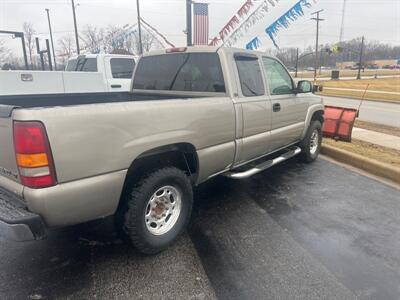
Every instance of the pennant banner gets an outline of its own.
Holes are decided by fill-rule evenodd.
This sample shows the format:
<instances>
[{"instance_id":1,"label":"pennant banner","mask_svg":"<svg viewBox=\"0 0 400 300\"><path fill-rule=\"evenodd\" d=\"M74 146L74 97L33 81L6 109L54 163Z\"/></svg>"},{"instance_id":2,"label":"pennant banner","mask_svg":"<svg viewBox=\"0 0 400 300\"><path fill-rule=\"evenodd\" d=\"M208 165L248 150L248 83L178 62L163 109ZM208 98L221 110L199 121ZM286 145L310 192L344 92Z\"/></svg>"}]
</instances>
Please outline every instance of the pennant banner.
<instances>
[{"instance_id":1,"label":"pennant banner","mask_svg":"<svg viewBox=\"0 0 400 300\"><path fill-rule=\"evenodd\" d=\"M231 30L234 29L235 26L240 23L240 22L236 15L235 16L231 18L231 19L224 27L219 33L220 39L223 40L224 40L225 36L228 35Z\"/></svg>"},{"instance_id":2,"label":"pennant banner","mask_svg":"<svg viewBox=\"0 0 400 300\"><path fill-rule=\"evenodd\" d=\"M259 38L257 37L255 38L246 45L246 49L253 50L257 49L261 44L261 42Z\"/></svg>"},{"instance_id":3,"label":"pennant banner","mask_svg":"<svg viewBox=\"0 0 400 300\"><path fill-rule=\"evenodd\" d=\"M301 0L298 2L283 15L264 30L268 35L272 41L276 48L280 49L279 48L274 38L277 34L280 29L284 28L288 28L291 22L295 21L299 17L304 15L303 7L310 8L311 4L306 0ZM246 44L246 49L256 50L261 44L260 39L256 37ZM269 4L274 0L268 0ZM313 0L315 4L317 0Z\"/></svg>"},{"instance_id":4,"label":"pennant banner","mask_svg":"<svg viewBox=\"0 0 400 300\"><path fill-rule=\"evenodd\" d=\"M267 27L265 31L268 35L272 41L276 48L280 49L279 48L274 38L275 38L279 30L283 28L288 28L291 22L295 21L295 20L304 15L303 7L310 8L311 4L306 0L301 0L298 2L283 15L280 17L273 23L268 27Z\"/></svg>"},{"instance_id":5,"label":"pennant banner","mask_svg":"<svg viewBox=\"0 0 400 300\"><path fill-rule=\"evenodd\" d=\"M223 44L230 47L236 44L240 40L244 37L245 33L246 33L259 21L264 18L269 11L271 5L274 7L279 0L266 0L260 4L248 17L247 19L243 21L239 27L234 31L232 33L228 38L223 41ZM218 40L216 44L218 44Z\"/></svg>"},{"instance_id":6,"label":"pennant banner","mask_svg":"<svg viewBox=\"0 0 400 300\"><path fill-rule=\"evenodd\" d=\"M237 14L242 18L246 15L247 15L249 11L253 5L253 4L252 0L247 0L238 11Z\"/></svg>"},{"instance_id":7,"label":"pennant banner","mask_svg":"<svg viewBox=\"0 0 400 300\"><path fill-rule=\"evenodd\" d=\"M214 37L209 44L211 46L216 46L228 36L231 31L235 29L236 26L240 24L239 18L243 18L248 14L250 10L253 5L253 0L246 0L246 1L237 12L229 21L219 32L219 36ZM279 0L274 0L277 1Z\"/></svg>"}]
</instances>

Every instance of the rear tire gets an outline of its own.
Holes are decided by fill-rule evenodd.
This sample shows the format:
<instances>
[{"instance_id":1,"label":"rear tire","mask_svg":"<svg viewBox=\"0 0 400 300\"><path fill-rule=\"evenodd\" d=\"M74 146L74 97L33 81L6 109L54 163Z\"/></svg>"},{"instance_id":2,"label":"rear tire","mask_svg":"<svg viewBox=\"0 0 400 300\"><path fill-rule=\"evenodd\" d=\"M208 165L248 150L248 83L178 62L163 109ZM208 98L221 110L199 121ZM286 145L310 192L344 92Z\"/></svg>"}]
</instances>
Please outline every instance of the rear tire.
<instances>
[{"instance_id":1,"label":"rear tire","mask_svg":"<svg viewBox=\"0 0 400 300\"><path fill-rule=\"evenodd\" d=\"M185 229L189 221L192 209L193 199L192 185L187 175L182 171L173 167L166 167L149 174L132 187L127 189L125 197L126 204L124 211L119 213L123 224L122 229L125 235L140 252L146 254L155 254L161 252L173 243Z\"/></svg>"},{"instance_id":2,"label":"rear tire","mask_svg":"<svg viewBox=\"0 0 400 300\"><path fill-rule=\"evenodd\" d=\"M305 163L310 163L316 160L319 154L322 140L322 125L320 121L316 120L312 120L310 125L304 138L299 145L302 150L300 157Z\"/></svg>"}]
</instances>

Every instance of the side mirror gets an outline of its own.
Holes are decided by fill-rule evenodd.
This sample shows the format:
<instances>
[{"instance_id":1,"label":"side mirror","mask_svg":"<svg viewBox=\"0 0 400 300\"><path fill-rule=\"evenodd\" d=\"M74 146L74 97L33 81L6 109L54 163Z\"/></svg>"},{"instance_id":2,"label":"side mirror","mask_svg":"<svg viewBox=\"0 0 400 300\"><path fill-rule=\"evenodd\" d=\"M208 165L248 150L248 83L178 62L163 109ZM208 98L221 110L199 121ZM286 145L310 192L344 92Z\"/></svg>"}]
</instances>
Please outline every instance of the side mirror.
<instances>
[{"instance_id":1,"label":"side mirror","mask_svg":"<svg viewBox=\"0 0 400 300\"><path fill-rule=\"evenodd\" d=\"M302 80L298 82L297 87L295 90L296 93L309 93L314 91L313 86L311 82L307 80Z\"/></svg>"}]
</instances>

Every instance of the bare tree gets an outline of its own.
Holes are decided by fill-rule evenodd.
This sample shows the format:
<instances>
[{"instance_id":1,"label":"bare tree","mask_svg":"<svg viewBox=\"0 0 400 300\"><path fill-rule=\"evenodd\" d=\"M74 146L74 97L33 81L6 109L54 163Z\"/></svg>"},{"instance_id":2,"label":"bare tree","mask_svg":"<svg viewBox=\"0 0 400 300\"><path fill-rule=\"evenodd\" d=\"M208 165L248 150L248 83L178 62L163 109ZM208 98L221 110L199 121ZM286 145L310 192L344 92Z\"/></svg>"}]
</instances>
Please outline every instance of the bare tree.
<instances>
[{"instance_id":1,"label":"bare tree","mask_svg":"<svg viewBox=\"0 0 400 300\"><path fill-rule=\"evenodd\" d=\"M130 27L109 26L107 29L103 39L104 43L104 51L108 53L112 52L118 49L123 49L130 53L139 53L139 43L138 34L136 30ZM144 29L142 31L142 41L143 51L148 52L155 45L159 43L153 34Z\"/></svg>"},{"instance_id":2,"label":"bare tree","mask_svg":"<svg viewBox=\"0 0 400 300\"><path fill-rule=\"evenodd\" d=\"M122 27L117 26L113 25L111 25L107 27L103 42L103 48L106 53L109 53L117 49L125 49L126 47L127 34L128 32Z\"/></svg>"},{"instance_id":3,"label":"bare tree","mask_svg":"<svg viewBox=\"0 0 400 300\"><path fill-rule=\"evenodd\" d=\"M67 60L72 56L75 50L75 40L72 35L67 35L58 40L59 50L58 49L58 54L61 58L62 56L62 61L63 65L65 65Z\"/></svg>"},{"instance_id":4,"label":"bare tree","mask_svg":"<svg viewBox=\"0 0 400 300\"><path fill-rule=\"evenodd\" d=\"M156 39L153 35L146 31L143 31L142 34L142 47L144 52L146 52L150 51L153 46L155 45ZM137 47L137 54L139 51L139 41L137 36L136 42L135 40Z\"/></svg>"},{"instance_id":5,"label":"bare tree","mask_svg":"<svg viewBox=\"0 0 400 300\"><path fill-rule=\"evenodd\" d=\"M4 41L0 40L0 60L7 52L7 50L4 46Z\"/></svg>"},{"instance_id":6,"label":"bare tree","mask_svg":"<svg viewBox=\"0 0 400 300\"><path fill-rule=\"evenodd\" d=\"M23 25L23 31L24 31L26 47L28 48L29 56L30 59L31 69L33 69L33 51L35 46L34 43L34 36L36 33L35 29L33 28L33 24L29 22L24 22Z\"/></svg>"},{"instance_id":7,"label":"bare tree","mask_svg":"<svg viewBox=\"0 0 400 300\"><path fill-rule=\"evenodd\" d=\"M0 67L4 66L4 65L8 64L8 59L10 55L10 50L4 46L4 41L0 40Z\"/></svg>"},{"instance_id":8,"label":"bare tree","mask_svg":"<svg viewBox=\"0 0 400 300\"><path fill-rule=\"evenodd\" d=\"M104 29L91 26L92 25L86 25L85 28L82 33L82 38L84 42L84 48L92 53L99 53L102 49L104 37Z\"/></svg>"},{"instance_id":9,"label":"bare tree","mask_svg":"<svg viewBox=\"0 0 400 300\"><path fill-rule=\"evenodd\" d=\"M12 52L6 52L2 57L0 54L0 61L1 69L4 70L24 70L25 68L25 66L23 58L19 56L19 57L14 55Z\"/></svg>"}]
</instances>

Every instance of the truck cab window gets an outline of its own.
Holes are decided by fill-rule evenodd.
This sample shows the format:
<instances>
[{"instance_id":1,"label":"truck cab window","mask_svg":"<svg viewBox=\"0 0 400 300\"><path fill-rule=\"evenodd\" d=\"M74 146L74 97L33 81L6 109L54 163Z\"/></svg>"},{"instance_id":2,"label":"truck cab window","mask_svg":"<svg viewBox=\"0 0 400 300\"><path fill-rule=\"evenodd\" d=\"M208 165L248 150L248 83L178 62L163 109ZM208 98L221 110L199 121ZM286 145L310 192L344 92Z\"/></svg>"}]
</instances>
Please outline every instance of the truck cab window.
<instances>
[{"instance_id":1,"label":"truck cab window","mask_svg":"<svg viewBox=\"0 0 400 300\"><path fill-rule=\"evenodd\" d=\"M84 58L73 59L69 60L69 61L66 67L66 71L73 72L96 72L98 71L97 64L97 59L95 58L90 58L82 57Z\"/></svg>"},{"instance_id":2,"label":"truck cab window","mask_svg":"<svg viewBox=\"0 0 400 300\"><path fill-rule=\"evenodd\" d=\"M97 59L95 58L85 58L80 64L80 59L78 62L77 71L88 72L96 72L98 71L97 66Z\"/></svg>"},{"instance_id":3,"label":"truck cab window","mask_svg":"<svg viewBox=\"0 0 400 300\"><path fill-rule=\"evenodd\" d=\"M292 79L282 64L278 61L272 58L263 57L263 64L267 79L267 81L271 95L289 94L293 93L293 83Z\"/></svg>"},{"instance_id":4,"label":"truck cab window","mask_svg":"<svg viewBox=\"0 0 400 300\"><path fill-rule=\"evenodd\" d=\"M174 53L166 55L159 55L147 57L143 57L138 64L133 83L133 89L158 90L183 91L206 92L225 92L225 86L219 58L216 53Z\"/></svg>"},{"instance_id":5,"label":"truck cab window","mask_svg":"<svg viewBox=\"0 0 400 300\"><path fill-rule=\"evenodd\" d=\"M117 78L122 79L120 78L125 78L129 79L132 78L133 70L135 66L135 62L133 59L119 58L112 58L110 61L112 74L113 78Z\"/></svg>"},{"instance_id":6,"label":"truck cab window","mask_svg":"<svg viewBox=\"0 0 400 300\"><path fill-rule=\"evenodd\" d=\"M256 56L249 56L235 55L235 59L239 75L242 93L244 97L260 96L265 94L264 84L258 59Z\"/></svg>"},{"instance_id":7,"label":"truck cab window","mask_svg":"<svg viewBox=\"0 0 400 300\"><path fill-rule=\"evenodd\" d=\"M70 59L67 64L65 71L75 71L76 69L77 63L77 59Z\"/></svg>"}]
</instances>

